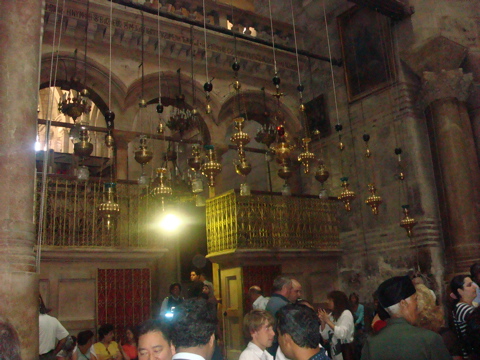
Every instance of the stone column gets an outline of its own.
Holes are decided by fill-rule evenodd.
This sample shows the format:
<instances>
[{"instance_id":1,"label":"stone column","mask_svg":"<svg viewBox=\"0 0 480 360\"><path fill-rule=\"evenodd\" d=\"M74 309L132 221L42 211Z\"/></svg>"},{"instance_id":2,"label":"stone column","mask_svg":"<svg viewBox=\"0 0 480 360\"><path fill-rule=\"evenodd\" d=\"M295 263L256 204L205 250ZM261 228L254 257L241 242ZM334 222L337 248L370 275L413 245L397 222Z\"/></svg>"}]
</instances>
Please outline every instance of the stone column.
<instances>
[{"instance_id":1,"label":"stone column","mask_svg":"<svg viewBox=\"0 0 480 360\"><path fill-rule=\"evenodd\" d=\"M424 72L423 77L424 103L426 107L426 114L431 123L433 149L438 161L437 187L443 195L444 205L444 220L448 226L446 245L446 251L453 251L454 264L448 268L455 273L465 272L473 262L480 260L480 172L471 125L466 106L466 102L472 82L472 75L463 73L462 69L436 72Z\"/></svg>"},{"instance_id":2,"label":"stone column","mask_svg":"<svg viewBox=\"0 0 480 360\"><path fill-rule=\"evenodd\" d=\"M128 178L128 146L130 139L127 139L124 135L117 131L114 132L115 135L116 167L116 179L127 180Z\"/></svg>"},{"instance_id":3,"label":"stone column","mask_svg":"<svg viewBox=\"0 0 480 360\"><path fill-rule=\"evenodd\" d=\"M34 252L35 230L33 221L34 197L35 157L34 147L36 132L36 120L38 101L39 54L40 48L42 16L42 1L34 0L2 2L2 16L0 16L0 103L1 118L0 123L0 252L0 314L11 323L19 335L22 359L35 359L38 355L38 278L36 273Z\"/></svg>"}]
</instances>

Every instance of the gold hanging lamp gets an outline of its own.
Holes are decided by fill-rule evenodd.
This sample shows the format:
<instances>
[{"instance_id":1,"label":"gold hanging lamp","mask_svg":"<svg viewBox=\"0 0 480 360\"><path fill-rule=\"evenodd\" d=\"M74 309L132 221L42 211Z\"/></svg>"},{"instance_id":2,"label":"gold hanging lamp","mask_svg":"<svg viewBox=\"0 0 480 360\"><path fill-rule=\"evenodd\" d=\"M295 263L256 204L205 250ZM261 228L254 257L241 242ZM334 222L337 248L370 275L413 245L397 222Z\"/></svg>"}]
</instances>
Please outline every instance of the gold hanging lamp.
<instances>
[{"instance_id":1,"label":"gold hanging lamp","mask_svg":"<svg viewBox=\"0 0 480 360\"><path fill-rule=\"evenodd\" d=\"M300 153L298 157L298 161L301 162L304 168L304 172L305 174L309 174L311 165L315 160L315 155L309 149L309 143L311 142L311 138L307 137L303 137L305 138L302 138L302 142L303 152Z\"/></svg>"},{"instance_id":2,"label":"gold hanging lamp","mask_svg":"<svg viewBox=\"0 0 480 360\"><path fill-rule=\"evenodd\" d=\"M107 230L111 230L114 227L115 221L118 216L120 212L119 204L115 201L116 193L116 183L112 182L104 183L104 202L99 205L98 212L100 217L106 222L106 226Z\"/></svg>"},{"instance_id":3,"label":"gold hanging lamp","mask_svg":"<svg viewBox=\"0 0 480 360\"><path fill-rule=\"evenodd\" d=\"M378 215L378 209L379 205L383 202L381 197L376 194L376 188L374 184L370 183L368 186L369 190L371 194L366 200L365 203L371 207L374 215Z\"/></svg>"},{"instance_id":4,"label":"gold hanging lamp","mask_svg":"<svg viewBox=\"0 0 480 360\"><path fill-rule=\"evenodd\" d=\"M205 148L207 152L206 155L206 161L202 164L201 169L202 174L207 177L211 198L215 193L214 189L215 185L215 177L222 171L222 167L221 163L217 161L215 150L213 145L206 145Z\"/></svg>"},{"instance_id":5,"label":"gold hanging lamp","mask_svg":"<svg viewBox=\"0 0 480 360\"><path fill-rule=\"evenodd\" d=\"M348 177L343 177L341 178L343 190L338 198L340 200L344 203L345 210L347 211L351 211L351 202L355 199L356 195L355 192L349 189Z\"/></svg>"},{"instance_id":6,"label":"gold hanging lamp","mask_svg":"<svg viewBox=\"0 0 480 360\"><path fill-rule=\"evenodd\" d=\"M413 228L417 225L417 221L413 218L409 216L409 205L402 205L403 213L404 213L404 217L400 222L400 226L406 230L409 237L412 238L413 236Z\"/></svg>"},{"instance_id":7,"label":"gold hanging lamp","mask_svg":"<svg viewBox=\"0 0 480 360\"><path fill-rule=\"evenodd\" d=\"M150 193L152 197L161 199L162 211L164 211L165 207L164 208L165 199L171 197L172 193L173 192L171 187L167 184L166 179L167 168L157 168L156 170L157 174L157 179L159 181L155 184Z\"/></svg>"},{"instance_id":8,"label":"gold hanging lamp","mask_svg":"<svg viewBox=\"0 0 480 360\"><path fill-rule=\"evenodd\" d=\"M375 177L374 170L376 170L372 167L369 172L372 174L373 178L372 182L368 184L368 190L371 194L365 201L366 204L370 206L373 214L378 216L379 212L379 206L383 201L381 197L377 193L376 195L377 188L376 188L374 179ZM365 157L368 159L365 161L369 162L373 161L372 157L372 153L369 147L370 135L365 133L362 138L365 144ZM367 167L367 164L364 165Z\"/></svg>"}]
</instances>

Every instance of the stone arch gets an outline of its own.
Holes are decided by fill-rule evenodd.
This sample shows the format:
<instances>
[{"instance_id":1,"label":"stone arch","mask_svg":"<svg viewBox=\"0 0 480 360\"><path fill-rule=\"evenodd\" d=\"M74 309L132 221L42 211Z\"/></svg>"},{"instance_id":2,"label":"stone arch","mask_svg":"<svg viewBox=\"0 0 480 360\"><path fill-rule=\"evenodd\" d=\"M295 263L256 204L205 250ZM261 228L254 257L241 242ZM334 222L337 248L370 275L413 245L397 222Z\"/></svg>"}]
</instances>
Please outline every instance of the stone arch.
<instances>
[{"instance_id":1,"label":"stone arch","mask_svg":"<svg viewBox=\"0 0 480 360\"><path fill-rule=\"evenodd\" d=\"M76 59L73 53L64 51L59 53L58 57L54 54L54 70L57 69L56 81L54 85L59 86L66 85L75 73L79 79L79 87L85 87L89 90L91 99L95 102L103 115L108 109L109 77L109 69L91 58L87 58L86 64L87 68L86 75L86 79L84 78L85 70L85 60L81 54L78 54ZM115 111L117 118L121 118L121 114L125 108L124 101L126 91L126 87L119 77L112 73L112 87L111 92L112 102L111 106L113 111ZM40 89L48 87L50 83L51 67L51 60L52 54L42 54L40 80ZM52 75L52 83L54 78Z\"/></svg>"},{"instance_id":2,"label":"stone arch","mask_svg":"<svg viewBox=\"0 0 480 360\"><path fill-rule=\"evenodd\" d=\"M198 112L199 126L203 134L203 141L206 145L211 142L211 134L212 130L216 125L216 115L220 109L220 105L216 96L212 92L210 103L212 110L212 114L206 114L205 110L207 105L206 99L202 84L194 80L195 98L195 102ZM178 80L178 76L177 72L171 71L167 71L161 73L162 89L162 104L165 106L174 105L176 96L179 92ZM144 77L143 84L143 88L144 97L148 104L158 103L158 71L157 73L149 74ZM140 78L131 84L128 89L125 101L125 107L130 108L137 107L142 93L142 79ZM181 84L182 92L185 96L185 104L187 109L193 110L193 95L191 77L185 74L181 73Z\"/></svg>"},{"instance_id":3,"label":"stone arch","mask_svg":"<svg viewBox=\"0 0 480 360\"><path fill-rule=\"evenodd\" d=\"M237 101L240 101L241 105L241 109L245 109L248 120L252 120L264 125L266 121L264 99L264 95L262 91L254 90L246 90L248 91L243 91L239 94L231 94L223 104L218 115L219 124L231 120L239 115L243 110L239 110L237 107ZM293 134L297 134L302 127L302 125L297 114L293 113L284 103L280 102L279 110L284 121L287 131ZM267 93L265 99L267 110L270 116L274 112L277 107L277 101L271 94Z\"/></svg>"}]
</instances>

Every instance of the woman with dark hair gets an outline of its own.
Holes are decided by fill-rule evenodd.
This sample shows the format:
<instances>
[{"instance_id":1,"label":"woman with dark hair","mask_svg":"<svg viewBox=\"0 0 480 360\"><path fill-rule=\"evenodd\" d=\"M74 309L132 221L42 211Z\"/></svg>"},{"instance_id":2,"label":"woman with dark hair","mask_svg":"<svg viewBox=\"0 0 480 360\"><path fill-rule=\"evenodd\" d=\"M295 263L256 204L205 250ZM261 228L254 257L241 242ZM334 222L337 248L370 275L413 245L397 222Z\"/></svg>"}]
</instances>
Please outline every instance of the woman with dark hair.
<instances>
[{"instance_id":1,"label":"woman with dark hair","mask_svg":"<svg viewBox=\"0 0 480 360\"><path fill-rule=\"evenodd\" d=\"M331 311L330 315L323 309L319 309L318 314L321 324L320 332L323 338L329 340L331 351L331 358L334 360L353 360L354 321L353 316L349 308L348 299L345 293L338 291L332 291L327 295L328 307Z\"/></svg>"},{"instance_id":2,"label":"woman with dark hair","mask_svg":"<svg viewBox=\"0 0 480 360\"><path fill-rule=\"evenodd\" d=\"M114 326L110 324L105 324L99 327L98 334L99 342L95 343L93 347L95 353L98 360L130 360L123 350L118 344L117 342L113 341L114 333Z\"/></svg>"},{"instance_id":3,"label":"woman with dark hair","mask_svg":"<svg viewBox=\"0 0 480 360\"><path fill-rule=\"evenodd\" d=\"M474 311L473 302L476 296L476 292L477 286L468 275L457 275L451 280L450 287L452 292L450 295L454 300L453 319L456 332L462 346L463 357L467 359L472 355L472 344L467 334L467 321L473 312Z\"/></svg>"},{"instance_id":4,"label":"woman with dark hair","mask_svg":"<svg viewBox=\"0 0 480 360\"><path fill-rule=\"evenodd\" d=\"M74 351L72 356L72 360L97 360L92 347L94 340L94 333L90 330L86 330L78 333L77 338L77 346Z\"/></svg>"},{"instance_id":5,"label":"woman with dark hair","mask_svg":"<svg viewBox=\"0 0 480 360\"><path fill-rule=\"evenodd\" d=\"M125 330L125 332L126 342L122 344L122 347L124 351L128 356L131 360L136 360L137 358L137 340L136 342L137 335L136 337L137 331L133 327L129 326L127 326Z\"/></svg>"}]
</instances>

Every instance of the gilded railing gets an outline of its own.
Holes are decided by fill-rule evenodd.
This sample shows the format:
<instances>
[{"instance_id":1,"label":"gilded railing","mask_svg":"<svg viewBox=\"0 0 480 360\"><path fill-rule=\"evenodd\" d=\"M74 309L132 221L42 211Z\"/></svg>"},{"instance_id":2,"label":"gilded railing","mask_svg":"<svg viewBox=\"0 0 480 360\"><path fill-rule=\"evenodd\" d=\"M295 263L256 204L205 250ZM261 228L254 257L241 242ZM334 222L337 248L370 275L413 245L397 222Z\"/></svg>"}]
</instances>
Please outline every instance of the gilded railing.
<instances>
[{"instance_id":1,"label":"gilded railing","mask_svg":"<svg viewBox=\"0 0 480 360\"><path fill-rule=\"evenodd\" d=\"M339 250L339 234L337 216L337 201L306 197L289 197L266 194L253 194L247 197L239 196L238 192L232 190L215 198L207 200L206 212L207 226L207 245L209 254L230 250L241 249L304 249Z\"/></svg>"},{"instance_id":2,"label":"gilded railing","mask_svg":"<svg viewBox=\"0 0 480 360\"><path fill-rule=\"evenodd\" d=\"M104 220L99 216L98 207L104 201L103 182L97 181L79 181L75 179L56 176L47 176L46 197L42 244L57 246L90 246L158 248L162 245L159 241L160 234L151 229L150 224L159 208L158 203L147 195L147 189L134 184L116 183L116 200L120 206L120 213L113 226L108 228ZM36 210L38 226L38 219L41 191L41 177L38 177L37 184Z\"/></svg>"}]
</instances>

